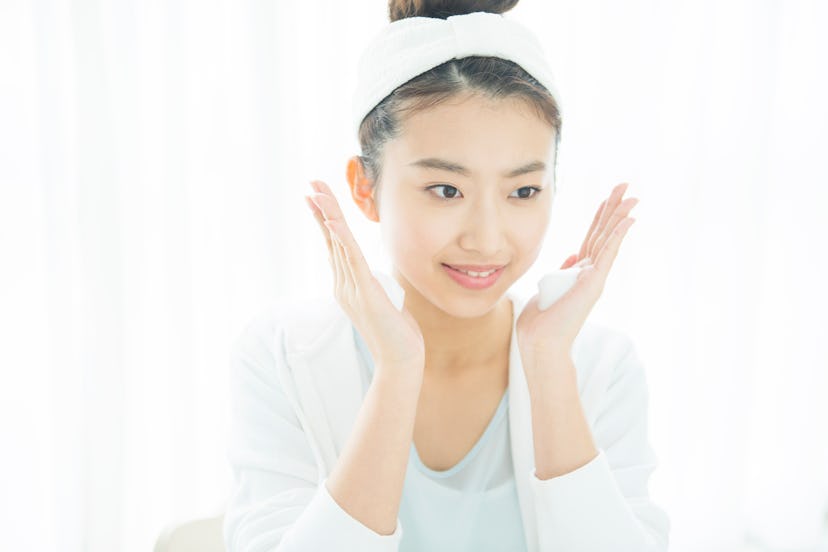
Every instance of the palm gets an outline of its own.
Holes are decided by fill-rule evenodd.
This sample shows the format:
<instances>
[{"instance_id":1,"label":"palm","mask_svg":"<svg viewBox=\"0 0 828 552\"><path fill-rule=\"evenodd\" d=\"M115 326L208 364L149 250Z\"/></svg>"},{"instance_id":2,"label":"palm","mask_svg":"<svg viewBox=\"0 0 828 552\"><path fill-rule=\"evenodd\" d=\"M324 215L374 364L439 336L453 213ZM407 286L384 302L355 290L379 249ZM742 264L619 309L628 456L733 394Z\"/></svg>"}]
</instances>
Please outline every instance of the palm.
<instances>
[{"instance_id":1,"label":"palm","mask_svg":"<svg viewBox=\"0 0 828 552\"><path fill-rule=\"evenodd\" d=\"M521 352L531 360L538 354L565 352L569 351L586 318L601 294L610 269L617 255L621 241L635 219L626 217L639 200L634 198L621 199L628 185L624 182L613 188L609 198L601 203L581 247L579 254L570 255L562 264L561 269L571 268L577 264L582 266L574 285L548 308L541 311L538 307L539 295L535 295L528 301L516 323Z\"/></svg>"},{"instance_id":2,"label":"palm","mask_svg":"<svg viewBox=\"0 0 828 552\"><path fill-rule=\"evenodd\" d=\"M361 250L349 228L335 196L328 186L323 181L311 181L315 193L305 196L325 238L329 254L329 260L334 276L334 293L338 301L364 339L374 359L381 364L393 366L417 362L424 357L424 341L419 327L415 319L405 308L398 310L391 301L382 285L372 273Z\"/></svg>"}]
</instances>

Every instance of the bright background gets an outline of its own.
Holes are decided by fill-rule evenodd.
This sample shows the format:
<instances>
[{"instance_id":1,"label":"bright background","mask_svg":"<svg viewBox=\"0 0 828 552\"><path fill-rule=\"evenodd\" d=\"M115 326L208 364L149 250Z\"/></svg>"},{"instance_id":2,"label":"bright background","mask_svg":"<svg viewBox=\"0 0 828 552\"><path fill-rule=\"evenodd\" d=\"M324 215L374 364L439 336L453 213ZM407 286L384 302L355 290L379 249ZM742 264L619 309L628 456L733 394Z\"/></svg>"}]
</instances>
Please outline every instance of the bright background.
<instances>
[{"instance_id":1,"label":"bright background","mask_svg":"<svg viewBox=\"0 0 828 552\"><path fill-rule=\"evenodd\" d=\"M359 153L348 118L356 59L366 41L387 19L384 1L2 1L0 7L0 504L4 549L72 552L149 551L159 531L170 522L220 514L233 482L224 453L229 345L251 316L281 298L330 293L331 279L324 242L302 198L312 177L326 180L346 207L346 215L372 263L381 263L378 231L350 201L344 176L347 157ZM640 198L636 217L593 318L621 328L633 338L648 369L652 439L661 464L651 478L650 493L672 516L671 551L728 552L739 550L828 550L828 302L826 294L828 76L828 3L818 0L557 0L523 0L510 14L540 35L554 66L566 107L554 219L542 257L519 284L529 291L542 273L577 250L598 204L616 183L630 181L628 195Z\"/></svg>"}]
</instances>

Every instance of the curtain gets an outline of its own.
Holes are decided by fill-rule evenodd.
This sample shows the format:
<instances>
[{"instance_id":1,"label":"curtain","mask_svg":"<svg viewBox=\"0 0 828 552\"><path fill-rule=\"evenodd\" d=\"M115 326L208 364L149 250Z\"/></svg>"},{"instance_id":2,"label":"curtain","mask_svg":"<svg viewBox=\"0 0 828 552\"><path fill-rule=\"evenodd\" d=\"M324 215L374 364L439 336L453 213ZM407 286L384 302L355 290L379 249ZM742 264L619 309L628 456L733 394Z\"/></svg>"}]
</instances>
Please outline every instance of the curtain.
<instances>
[{"instance_id":1,"label":"curtain","mask_svg":"<svg viewBox=\"0 0 828 552\"><path fill-rule=\"evenodd\" d=\"M360 151L349 126L357 55L386 20L386 2L350 2L7 0L0 4L0 434L0 498L5 550L147 551L167 524L221 514L233 484L225 455L229 347L251 316L283 299L332 293L326 248L302 198L313 178L332 186L370 263L383 263L378 229L352 204L345 179L346 160ZM530 293L541 275L578 249L596 206L616 183L630 182L628 195L640 198L636 217L592 318L630 334L648 368L652 444L660 459L649 490L672 516L672 551L825 550L828 545L828 335L826 291L828 77L826 71L828 5L818 0L574 1L524 2L508 13L537 32L553 64L566 107L552 222L541 256L516 286Z\"/></svg>"}]
</instances>

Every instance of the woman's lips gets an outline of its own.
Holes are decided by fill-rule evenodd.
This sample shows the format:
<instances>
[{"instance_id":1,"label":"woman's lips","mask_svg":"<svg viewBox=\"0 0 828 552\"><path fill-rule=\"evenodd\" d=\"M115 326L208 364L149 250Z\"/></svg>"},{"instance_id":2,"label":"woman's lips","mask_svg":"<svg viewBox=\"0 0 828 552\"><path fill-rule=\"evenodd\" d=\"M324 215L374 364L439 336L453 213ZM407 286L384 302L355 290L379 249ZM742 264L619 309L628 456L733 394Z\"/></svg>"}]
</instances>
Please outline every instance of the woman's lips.
<instances>
[{"instance_id":1,"label":"woman's lips","mask_svg":"<svg viewBox=\"0 0 828 552\"><path fill-rule=\"evenodd\" d=\"M455 264L451 265L447 264L447 266L458 269L469 271L481 272L485 272L493 269L497 269L502 267L506 265L463 265Z\"/></svg>"},{"instance_id":2,"label":"woman's lips","mask_svg":"<svg viewBox=\"0 0 828 552\"><path fill-rule=\"evenodd\" d=\"M487 265L498 269L487 277L474 277L455 269L451 265L442 264L445 270L453 280L468 289L484 289L493 285L499 278L502 273L505 266L489 265ZM486 272L486 268L479 270L482 272ZM464 265L458 265L462 267Z\"/></svg>"}]
</instances>

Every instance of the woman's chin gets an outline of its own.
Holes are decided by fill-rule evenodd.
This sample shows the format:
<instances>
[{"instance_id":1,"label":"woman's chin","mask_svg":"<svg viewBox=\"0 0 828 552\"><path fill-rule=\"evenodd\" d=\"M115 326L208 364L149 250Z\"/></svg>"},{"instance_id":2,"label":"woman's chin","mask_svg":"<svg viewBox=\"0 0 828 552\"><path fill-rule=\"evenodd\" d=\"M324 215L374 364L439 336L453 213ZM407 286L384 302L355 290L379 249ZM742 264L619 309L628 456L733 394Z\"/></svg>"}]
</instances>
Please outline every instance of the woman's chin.
<instances>
[{"instance_id":1,"label":"woman's chin","mask_svg":"<svg viewBox=\"0 0 828 552\"><path fill-rule=\"evenodd\" d=\"M447 314L456 318L478 318L486 315L497 308L502 303L504 294L491 290L484 294L469 294L454 290L441 294L435 306L443 311Z\"/></svg>"}]
</instances>

